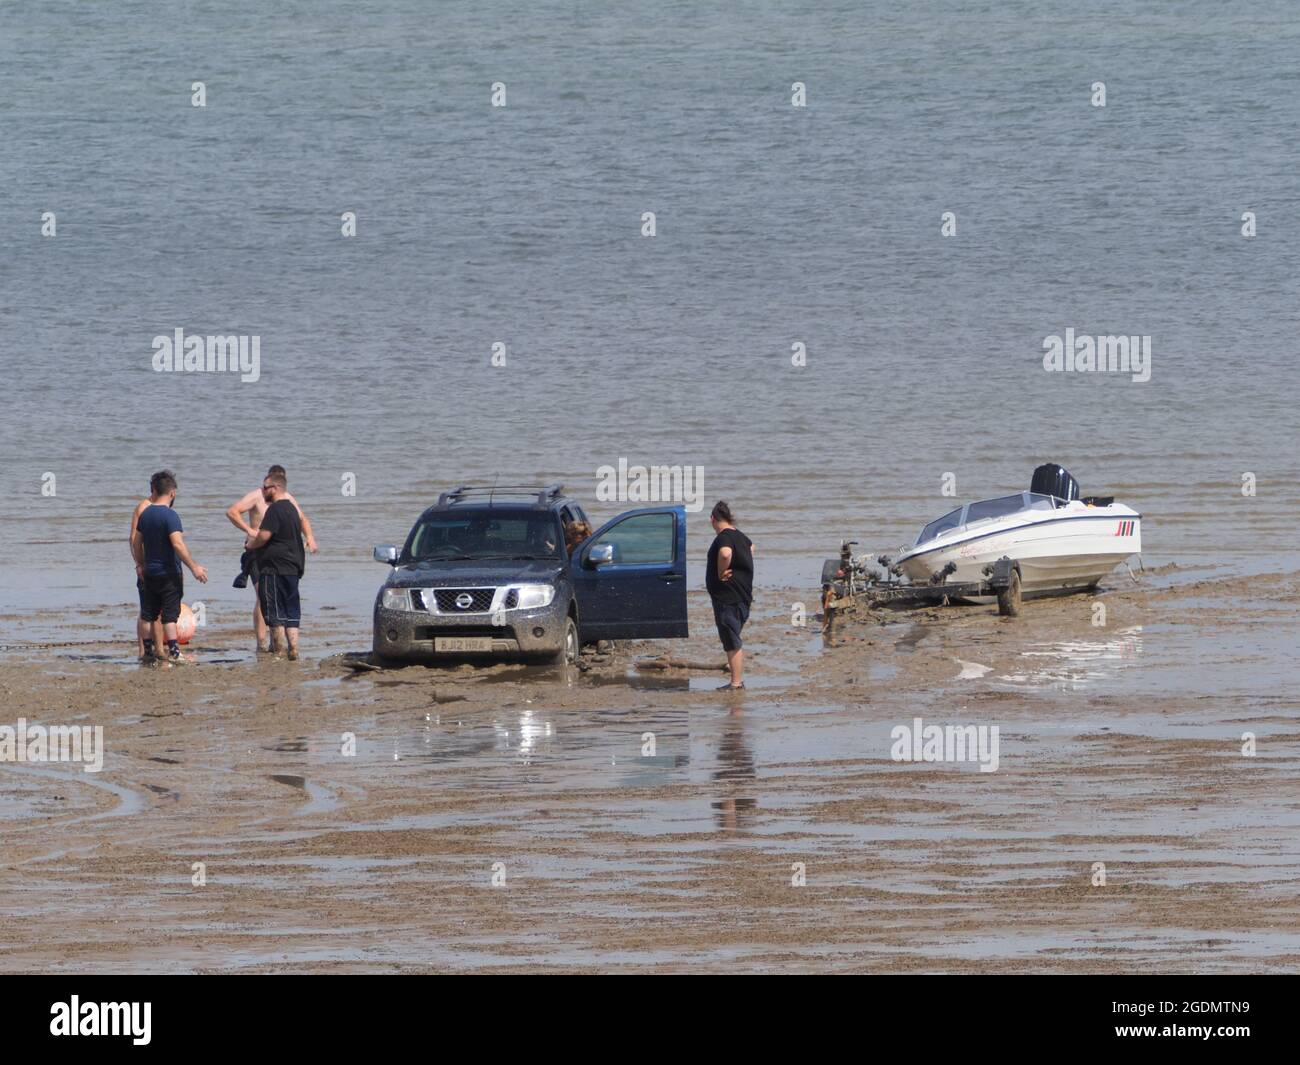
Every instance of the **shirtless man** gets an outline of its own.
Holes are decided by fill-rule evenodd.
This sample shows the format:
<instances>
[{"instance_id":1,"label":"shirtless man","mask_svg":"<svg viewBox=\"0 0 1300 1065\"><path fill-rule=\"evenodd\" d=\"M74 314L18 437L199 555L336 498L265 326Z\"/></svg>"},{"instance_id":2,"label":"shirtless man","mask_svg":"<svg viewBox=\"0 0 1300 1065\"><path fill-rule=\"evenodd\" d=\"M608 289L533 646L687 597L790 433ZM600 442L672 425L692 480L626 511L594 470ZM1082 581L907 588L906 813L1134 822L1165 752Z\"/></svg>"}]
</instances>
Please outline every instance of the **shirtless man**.
<instances>
[{"instance_id":1,"label":"shirtless man","mask_svg":"<svg viewBox=\"0 0 1300 1065\"><path fill-rule=\"evenodd\" d=\"M255 535L269 505L261 487L250 491L226 510L226 517L248 537ZM255 596L254 627L258 651L269 652L269 634L257 590L258 583L255 578L252 582ZM311 553L318 553L311 524L294 497L286 492L283 497L293 504L297 510L306 546ZM268 470L267 477L286 476L284 466L274 465Z\"/></svg>"},{"instance_id":2,"label":"shirtless man","mask_svg":"<svg viewBox=\"0 0 1300 1065\"><path fill-rule=\"evenodd\" d=\"M145 509L152 505L151 497L146 497L139 502L133 511L128 539L128 545L135 566L137 590L142 611L145 605L144 574L143 564L135 559L135 550L134 546L139 518ZM163 626L160 619L148 624L137 613L137 656L145 662L145 638L152 638L154 648L161 649L165 646ZM160 477L168 471L161 471L151 478L151 496Z\"/></svg>"}]
</instances>

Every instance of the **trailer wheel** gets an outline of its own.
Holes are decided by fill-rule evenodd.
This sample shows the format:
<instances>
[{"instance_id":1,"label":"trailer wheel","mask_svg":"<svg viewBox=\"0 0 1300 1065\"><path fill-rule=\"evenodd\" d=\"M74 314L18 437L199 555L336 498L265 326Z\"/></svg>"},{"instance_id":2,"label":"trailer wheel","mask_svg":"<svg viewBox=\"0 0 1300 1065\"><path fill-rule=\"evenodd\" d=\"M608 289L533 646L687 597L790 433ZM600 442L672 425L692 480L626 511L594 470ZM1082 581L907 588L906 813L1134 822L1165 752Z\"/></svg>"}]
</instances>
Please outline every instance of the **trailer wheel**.
<instances>
[{"instance_id":1,"label":"trailer wheel","mask_svg":"<svg viewBox=\"0 0 1300 1065\"><path fill-rule=\"evenodd\" d=\"M1019 615L1022 601L1021 586L1021 580L1019 571L1013 569L1010 580L1005 588L999 590L997 598L999 614L1003 616L1012 617Z\"/></svg>"}]
</instances>

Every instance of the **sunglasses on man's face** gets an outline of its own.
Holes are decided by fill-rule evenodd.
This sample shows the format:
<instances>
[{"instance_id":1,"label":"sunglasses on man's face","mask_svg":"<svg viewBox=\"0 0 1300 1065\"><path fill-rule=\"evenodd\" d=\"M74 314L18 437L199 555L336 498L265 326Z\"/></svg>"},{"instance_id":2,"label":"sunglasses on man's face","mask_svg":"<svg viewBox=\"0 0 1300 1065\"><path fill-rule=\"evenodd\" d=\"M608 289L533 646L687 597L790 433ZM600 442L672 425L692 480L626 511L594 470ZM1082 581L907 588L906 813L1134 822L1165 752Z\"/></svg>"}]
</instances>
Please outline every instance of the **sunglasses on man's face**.
<instances>
[{"instance_id":1,"label":"sunglasses on man's face","mask_svg":"<svg viewBox=\"0 0 1300 1065\"><path fill-rule=\"evenodd\" d=\"M266 492L274 490L274 485L267 484L262 486L262 491Z\"/></svg>"}]
</instances>

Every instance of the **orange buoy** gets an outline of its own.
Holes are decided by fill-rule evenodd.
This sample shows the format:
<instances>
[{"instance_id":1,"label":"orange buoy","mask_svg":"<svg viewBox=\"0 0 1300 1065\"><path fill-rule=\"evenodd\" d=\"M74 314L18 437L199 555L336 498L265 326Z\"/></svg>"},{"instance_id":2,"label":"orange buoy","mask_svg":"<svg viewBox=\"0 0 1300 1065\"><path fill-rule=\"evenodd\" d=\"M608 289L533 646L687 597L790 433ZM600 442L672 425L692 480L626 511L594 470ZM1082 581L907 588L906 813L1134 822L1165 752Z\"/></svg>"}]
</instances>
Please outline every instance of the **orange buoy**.
<instances>
[{"instance_id":1,"label":"orange buoy","mask_svg":"<svg viewBox=\"0 0 1300 1065\"><path fill-rule=\"evenodd\" d=\"M182 603L178 619L176 624L177 640L179 644L187 644L195 633L197 626L195 615L187 604Z\"/></svg>"}]
</instances>

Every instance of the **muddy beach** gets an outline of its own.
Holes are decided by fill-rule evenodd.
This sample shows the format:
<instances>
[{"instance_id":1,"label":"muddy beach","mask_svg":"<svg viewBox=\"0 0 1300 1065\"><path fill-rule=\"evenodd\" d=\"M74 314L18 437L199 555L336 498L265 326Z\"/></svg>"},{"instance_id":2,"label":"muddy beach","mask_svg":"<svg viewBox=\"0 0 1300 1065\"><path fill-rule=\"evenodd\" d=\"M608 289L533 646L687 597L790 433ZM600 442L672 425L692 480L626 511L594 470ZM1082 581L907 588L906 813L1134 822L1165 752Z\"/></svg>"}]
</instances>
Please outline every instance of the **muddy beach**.
<instances>
[{"instance_id":1,"label":"muddy beach","mask_svg":"<svg viewBox=\"0 0 1300 1065\"><path fill-rule=\"evenodd\" d=\"M809 598L809 589L766 590L752 620L748 691L717 694L718 675L635 666L664 651L692 660L718 657L706 603L692 593L692 640L627 646L585 672L506 666L351 672L332 650L356 636L320 618L301 663L255 660L240 629L201 631L190 668L141 670L115 645L8 647L0 661L5 720L104 727L104 770L91 774L74 765L1 764L0 970L11 972L561 971L1230 972L1293 970L1300 961L1300 795L1293 639L1299 579L1286 573L1230 580L1164 567L1135 585L1117 574L1102 596L1033 602L1014 620L989 607L939 608L853 620L825 638L816 621L792 627L789 604ZM890 731L915 721L999 727L999 764L894 761Z\"/></svg>"}]
</instances>

